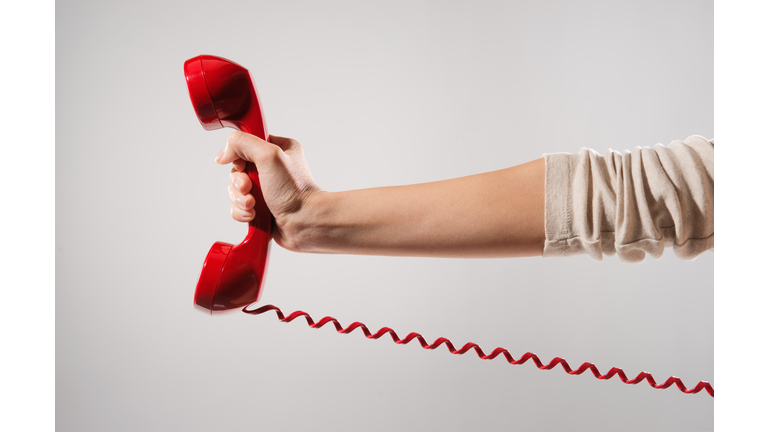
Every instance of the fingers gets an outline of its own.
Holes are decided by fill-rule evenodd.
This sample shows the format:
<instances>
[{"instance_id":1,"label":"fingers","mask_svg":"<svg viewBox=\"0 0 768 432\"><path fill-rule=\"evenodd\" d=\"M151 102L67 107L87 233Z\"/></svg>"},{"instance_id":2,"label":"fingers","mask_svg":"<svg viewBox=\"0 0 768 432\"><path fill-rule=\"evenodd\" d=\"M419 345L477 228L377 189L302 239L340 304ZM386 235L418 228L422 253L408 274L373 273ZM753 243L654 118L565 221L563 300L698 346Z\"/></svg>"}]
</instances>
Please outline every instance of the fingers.
<instances>
[{"instance_id":1,"label":"fingers","mask_svg":"<svg viewBox=\"0 0 768 432\"><path fill-rule=\"evenodd\" d=\"M238 195L247 195L251 193L252 183L247 173L241 172L232 172L230 176L230 188Z\"/></svg>"},{"instance_id":2,"label":"fingers","mask_svg":"<svg viewBox=\"0 0 768 432\"><path fill-rule=\"evenodd\" d=\"M235 220L239 222L247 222L251 221L254 217L254 213L252 209L250 210L243 210L236 205L234 203L231 208L231 217Z\"/></svg>"},{"instance_id":3,"label":"fingers","mask_svg":"<svg viewBox=\"0 0 768 432\"><path fill-rule=\"evenodd\" d=\"M230 135L226 147L220 151L216 158L216 162L220 164L232 163L230 182L228 189L230 199L232 203L230 211L231 217L235 220L241 222L247 222L253 219L255 215L253 208L255 204L255 200L250 193L252 186L252 182L245 172L246 166L246 161L252 159L250 148L255 145L266 145L273 146L254 136L240 132L237 132Z\"/></svg>"},{"instance_id":4,"label":"fingers","mask_svg":"<svg viewBox=\"0 0 768 432\"><path fill-rule=\"evenodd\" d=\"M243 172L237 172L234 167L228 189L230 200L232 201L231 212L232 218L243 223L251 220L254 216L253 208L255 204L255 199L250 193L252 183L248 175Z\"/></svg>"},{"instance_id":5,"label":"fingers","mask_svg":"<svg viewBox=\"0 0 768 432\"><path fill-rule=\"evenodd\" d=\"M232 172L244 172L246 167L246 161L241 159L238 159L232 162L233 166L233 168Z\"/></svg>"}]
</instances>

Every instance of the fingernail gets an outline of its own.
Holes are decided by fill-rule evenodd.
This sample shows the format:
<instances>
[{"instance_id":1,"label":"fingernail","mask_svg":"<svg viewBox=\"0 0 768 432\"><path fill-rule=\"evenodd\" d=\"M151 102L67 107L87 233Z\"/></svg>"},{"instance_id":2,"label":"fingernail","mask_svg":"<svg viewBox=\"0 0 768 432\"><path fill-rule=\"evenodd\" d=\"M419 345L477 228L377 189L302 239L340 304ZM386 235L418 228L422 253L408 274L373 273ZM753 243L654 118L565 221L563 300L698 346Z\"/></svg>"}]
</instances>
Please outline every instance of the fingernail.
<instances>
[{"instance_id":1,"label":"fingernail","mask_svg":"<svg viewBox=\"0 0 768 432\"><path fill-rule=\"evenodd\" d=\"M241 185L242 185L242 180L240 178L236 178L234 182L235 185L238 190L239 190Z\"/></svg>"},{"instance_id":2,"label":"fingernail","mask_svg":"<svg viewBox=\"0 0 768 432\"><path fill-rule=\"evenodd\" d=\"M240 215L241 213L241 217L246 218L252 217L249 211L247 211L241 210Z\"/></svg>"},{"instance_id":3,"label":"fingernail","mask_svg":"<svg viewBox=\"0 0 768 432\"><path fill-rule=\"evenodd\" d=\"M216 156L215 159L216 162L220 162L219 161L222 157L224 153L224 149L221 149Z\"/></svg>"},{"instance_id":4,"label":"fingernail","mask_svg":"<svg viewBox=\"0 0 768 432\"><path fill-rule=\"evenodd\" d=\"M238 205L242 208L244 208L246 200L244 196L241 196L236 199Z\"/></svg>"}]
</instances>

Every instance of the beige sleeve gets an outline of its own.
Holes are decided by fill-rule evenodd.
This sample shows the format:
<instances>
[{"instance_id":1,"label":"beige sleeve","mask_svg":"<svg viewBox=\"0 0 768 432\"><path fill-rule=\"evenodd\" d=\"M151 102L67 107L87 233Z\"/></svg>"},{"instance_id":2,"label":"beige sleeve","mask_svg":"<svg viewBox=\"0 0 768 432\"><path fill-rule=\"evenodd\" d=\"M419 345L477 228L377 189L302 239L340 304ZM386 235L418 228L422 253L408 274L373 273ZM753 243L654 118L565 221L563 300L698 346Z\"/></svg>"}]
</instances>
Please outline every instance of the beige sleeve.
<instances>
[{"instance_id":1,"label":"beige sleeve","mask_svg":"<svg viewBox=\"0 0 768 432\"><path fill-rule=\"evenodd\" d=\"M693 259L705 251L714 249L714 142L699 136L692 136L683 141L675 141L667 146L641 147L622 153L609 150L606 157L584 147L578 154L557 153L545 155L545 224L546 240L543 257L564 256L585 253L600 261L603 254L612 255L616 252L623 262L641 262L647 253L656 259L661 256L665 247L672 246L675 254L684 259Z\"/></svg>"}]
</instances>

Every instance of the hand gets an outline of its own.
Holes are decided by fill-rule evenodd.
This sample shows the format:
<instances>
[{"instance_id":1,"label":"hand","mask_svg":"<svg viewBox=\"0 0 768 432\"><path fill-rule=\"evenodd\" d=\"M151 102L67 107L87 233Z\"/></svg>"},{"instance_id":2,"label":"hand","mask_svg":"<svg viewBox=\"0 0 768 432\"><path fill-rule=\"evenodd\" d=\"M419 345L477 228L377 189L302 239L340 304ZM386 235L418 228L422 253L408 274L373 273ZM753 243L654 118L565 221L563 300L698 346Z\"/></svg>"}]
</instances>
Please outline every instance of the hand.
<instances>
[{"instance_id":1,"label":"hand","mask_svg":"<svg viewBox=\"0 0 768 432\"><path fill-rule=\"evenodd\" d=\"M315 184L305 160L300 144L293 139L271 136L269 143L246 133L234 132L216 159L219 164L233 163L230 197L232 201L232 217L239 221L250 221L254 216L255 199L250 195L251 181L244 172L246 160L255 163L266 203L274 217L273 237L280 246L295 252L471 258L492 257L541 256L545 239L544 224L544 159L497 171L453 179L421 184L334 192L325 192Z\"/></svg>"},{"instance_id":2,"label":"hand","mask_svg":"<svg viewBox=\"0 0 768 432\"><path fill-rule=\"evenodd\" d=\"M301 145L296 140L272 135L267 142L253 135L237 131L228 136L227 145L216 157L216 162L220 164L233 164L229 189L229 195L232 202L231 215L236 221L247 222L253 219L255 200L250 193L252 183L245 171L246 161L253 162L257 168L265 202L276 220L273 229L273 239L281 246L290 250L298 250L296 239L298 235L299 224L294 223L310 198L315 194L323 190L315 183L305 159Z\"/></svg>"}]
</instances>

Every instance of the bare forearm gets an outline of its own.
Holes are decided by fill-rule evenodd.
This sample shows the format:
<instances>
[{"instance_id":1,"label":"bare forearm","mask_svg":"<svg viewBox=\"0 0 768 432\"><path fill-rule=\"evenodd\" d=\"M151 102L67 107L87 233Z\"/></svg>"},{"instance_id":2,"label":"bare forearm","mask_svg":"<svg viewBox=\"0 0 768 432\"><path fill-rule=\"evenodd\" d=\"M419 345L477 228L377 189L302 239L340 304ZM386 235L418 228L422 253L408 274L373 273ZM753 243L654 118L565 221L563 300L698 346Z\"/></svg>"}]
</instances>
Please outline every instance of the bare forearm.
<instances>
[{"instance_id":1,"label":"bare forearm","mask_svg":"<svg viewBox=\"0 0 768 432\"><path fill-rule=\"evenodd\" d=\"M516 257L541 255L545 239L544 226L544 159L502 170L449 180L413 185L338 192L317 192L308 200L300 218L292 222L296 235L295 250L302 252L410 256L457 257Z\"/></svg>"}]
</instances>

